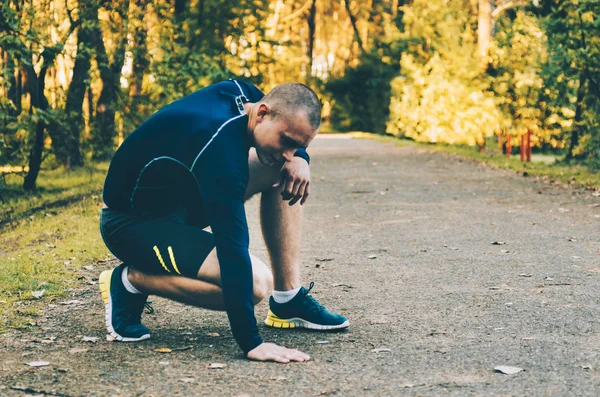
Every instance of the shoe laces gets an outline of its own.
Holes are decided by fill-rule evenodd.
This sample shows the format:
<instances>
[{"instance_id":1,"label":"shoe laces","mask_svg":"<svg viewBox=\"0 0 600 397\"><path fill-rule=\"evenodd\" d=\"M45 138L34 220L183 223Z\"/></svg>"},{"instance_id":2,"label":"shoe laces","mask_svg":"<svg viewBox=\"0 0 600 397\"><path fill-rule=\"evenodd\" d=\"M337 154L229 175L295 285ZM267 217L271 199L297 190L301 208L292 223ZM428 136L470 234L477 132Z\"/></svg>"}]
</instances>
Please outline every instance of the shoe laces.
<instances>
[{"instance_id":1,"label":"shoe laces","mask_svg":"<svg viewBox=\"0 0 600 397\"><path fill-rule=\"evenodd\" d=\"M312 311L319 313L325 310L325 307L318 302L311 294L310 296L310 292L314 286L314 282L311 282L308 289L304 292L304 296L308 303Z\"/></svg>"}]
</instances>

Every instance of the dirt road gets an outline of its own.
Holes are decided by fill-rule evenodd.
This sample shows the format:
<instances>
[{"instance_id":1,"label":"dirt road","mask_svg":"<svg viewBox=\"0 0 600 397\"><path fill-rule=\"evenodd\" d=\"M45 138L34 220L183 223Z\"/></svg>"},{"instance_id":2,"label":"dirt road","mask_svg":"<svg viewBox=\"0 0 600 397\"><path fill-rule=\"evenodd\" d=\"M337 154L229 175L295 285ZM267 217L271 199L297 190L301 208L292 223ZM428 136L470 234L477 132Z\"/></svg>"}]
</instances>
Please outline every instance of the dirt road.
<instances>
[{"instance_id":1,"label":"dirt road","mask_svg":"<svg viewBox=\"0 0 600 397\"><path fill-rule=\"evenodd\" d=\"M262 325L268 306L263 302L255 309L264 339L305 350L314 358L307 363L285 365L245 361L230 334L226 316L153 298L156 314L143 316L153 335L151 340L136 345L106 342L101 301L95 286L84 285L65 300L50 305L31 331L13 331L1 336L0 395L121 396L291 396L446 396L597 396L600 391L600 199L587 191L561 187L429 151L337 136L320 136L311 147L313 194L307 203L303 256L303 280L315 282L314 295L329 308L347 315L352 325L347 333L321 333L271 330ZM267 260L258 221L257 199L247 205L253 252ZM500 364L524 369L515 375L508 375L493 371ZM96 276L115 263L104 263L82 273ZM50 365L34 368L24 364L44 360ZM209 369L211 363L226 363L226 368ZM98 337L96 342L85 342L82 337ZM158 348L167 348L173 351L160 354Z\"/></svg>"}]
</instances>

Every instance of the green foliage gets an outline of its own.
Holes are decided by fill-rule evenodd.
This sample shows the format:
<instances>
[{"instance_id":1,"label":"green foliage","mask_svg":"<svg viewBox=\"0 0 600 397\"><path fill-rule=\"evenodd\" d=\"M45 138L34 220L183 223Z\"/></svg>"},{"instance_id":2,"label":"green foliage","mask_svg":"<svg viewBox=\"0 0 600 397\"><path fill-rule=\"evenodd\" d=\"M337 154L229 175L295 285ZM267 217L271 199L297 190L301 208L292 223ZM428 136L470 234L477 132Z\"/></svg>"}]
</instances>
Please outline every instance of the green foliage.
<instances>
[{"instance_id":1,"label":"green foliage","mask_svg":"<svg viewBox=\"0 0 600 397\"><path fill-rule=\"evenodd\" d=\"M391 82L393 95L390 106L390 120L387 125L387 132L397 136L410 138L418 141L431 142L459 143L473 145L478 142L482 144L486 136L493 135L499 124L499 115L492 95L486 91L487 85L481 78L476 50L474 34L472 30L468 2L431 2L423 0L416 0L409 6L404 7L405 11L403 22L406 30L401 39L405 40L409 46L400 61L402 75Z\"/></svg>"},{"instance_id":2,"label":"green foliage","mask_svg":"<svg viewBox=\"0 0 600 397\"><path fill-rule=\"evenodd\" d=\"M497 22L498 31L490 49L488 74L498 107L502 113L502 126L506 136L512 136L514 146L519 144L519 137L528 130L533 131L533 145L541 145L548 144L552 147L564 147L564 140L562 136L562 128L571 124L570 113L562 111L554 105L559 92L544 85L543 68L547 61L546 38L535 15L521 10L502 15Z\"/></svg>"},{"instance_id":3,"label":"green foliage","mask_svg":"<svg viewBox=\"0 0 600 397\"><path fill-rule=\"evenodd\" d=\"M545 9L549 11L545 18L544 26L548 36L548 49L550 56L547 71L549 76L558 76L553 86L560 92L557 105L570 110L574 114L570 137L568 157L586 159L592 164L600 168L600 37L600 2L593 0L567 1L547 0Z\"/></svg>"},{"instance_id":4,"label":"green foliage","mask_svg":"<svg viewBox=\"0 0 600 397\"><path fill-rule=\"evenodd\" d=\"M333 106L330 121L336 130L345 131L359 130L383 134L385 130L385 124L389 114L389 106L391 95L390 82L399 70L397 66L384 63L375 53L361 57L359 66L347 68L343 77L329 80L324 87L331 93L333 100Z\"/></svg>"}]
</instances>

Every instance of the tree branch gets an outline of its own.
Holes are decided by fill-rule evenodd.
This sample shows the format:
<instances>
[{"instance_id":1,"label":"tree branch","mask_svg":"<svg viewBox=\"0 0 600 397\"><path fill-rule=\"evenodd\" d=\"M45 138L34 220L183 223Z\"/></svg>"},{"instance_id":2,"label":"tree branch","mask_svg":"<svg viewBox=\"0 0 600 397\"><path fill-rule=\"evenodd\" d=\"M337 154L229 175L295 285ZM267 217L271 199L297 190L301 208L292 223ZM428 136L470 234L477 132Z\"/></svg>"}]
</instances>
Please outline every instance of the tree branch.
<instances>
[{"instance_id":1,"label":"tree branch","mask_svg":"<svg viewBox=\"0 0 600 397\"><path fill-rule=\"evenodd\" d=\"M347 11L354 31L354 35L356 40L358 43L360 48L363 53L365 52L365 49L362 41L360 37L360 34L356 25L356 19L353 15L350 9L350 3L349 5L350 0L341 0L345 2L345 7Z\"/></svg>"},{"instance_id":2,"label":"tree branch","mask_svg":"<svg viewBox=\"0 0 600 397\"><path fill-rule=\"evenodd\" d=\"M280 22L283 22L294 18L300 16L311 6L312 2L312 0L308 0L304 5L294 12L293 13L281 18Z\"/></svg>"}]
</instances>

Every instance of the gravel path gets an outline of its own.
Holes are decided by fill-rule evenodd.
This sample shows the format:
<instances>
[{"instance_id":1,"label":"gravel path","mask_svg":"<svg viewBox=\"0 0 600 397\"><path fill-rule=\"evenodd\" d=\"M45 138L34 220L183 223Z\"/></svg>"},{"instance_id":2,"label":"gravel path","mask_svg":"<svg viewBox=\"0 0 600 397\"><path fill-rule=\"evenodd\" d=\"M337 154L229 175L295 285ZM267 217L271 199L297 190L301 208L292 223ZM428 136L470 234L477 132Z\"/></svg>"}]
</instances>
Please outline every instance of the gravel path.
<instances>
[{"instance_id":1,"label":"gravel path","mask_svg":"<svg viewBox=\"0 0 600 397\"><path fill-rule=\"evenodd\" d=\"M209 395L214 396L439 396L597 396L600 390L600 198L588 191L559 186L414 147L401 147L341 136L321 136L311 146L313 194L307 203L303 258L303 277L306 282L315 281L314 295L329 308L347 315L352 324L348 332L336 333L273 330L261 325L268 306L262 302L256 309L262 335L268 340L302 349L314 358L307 363L285 365L245 361L233 340L224 314L189 307L154 298L155 314L143 316L153 335L151 340L133 345L105 341L101 300L94 286L84 285L69 298L49 306L34 329L24 332L12 331L0 336L0 395L115 396ZM267 260L258 221L258 202L255 198L247 205L254 253ZM493 370L501 365L523 368L522 372L510 376ZM94 271L82 270L82 274L96 276L115 262L94 264ZM24 364L42 360L51 364L34 369ZM227 364L225 368L209 369L211 363ZM85 342L82 337L98 337L96 342ZM167 348L173 351L160 354L158 348Z\"/></svg>"}]
</instances>

